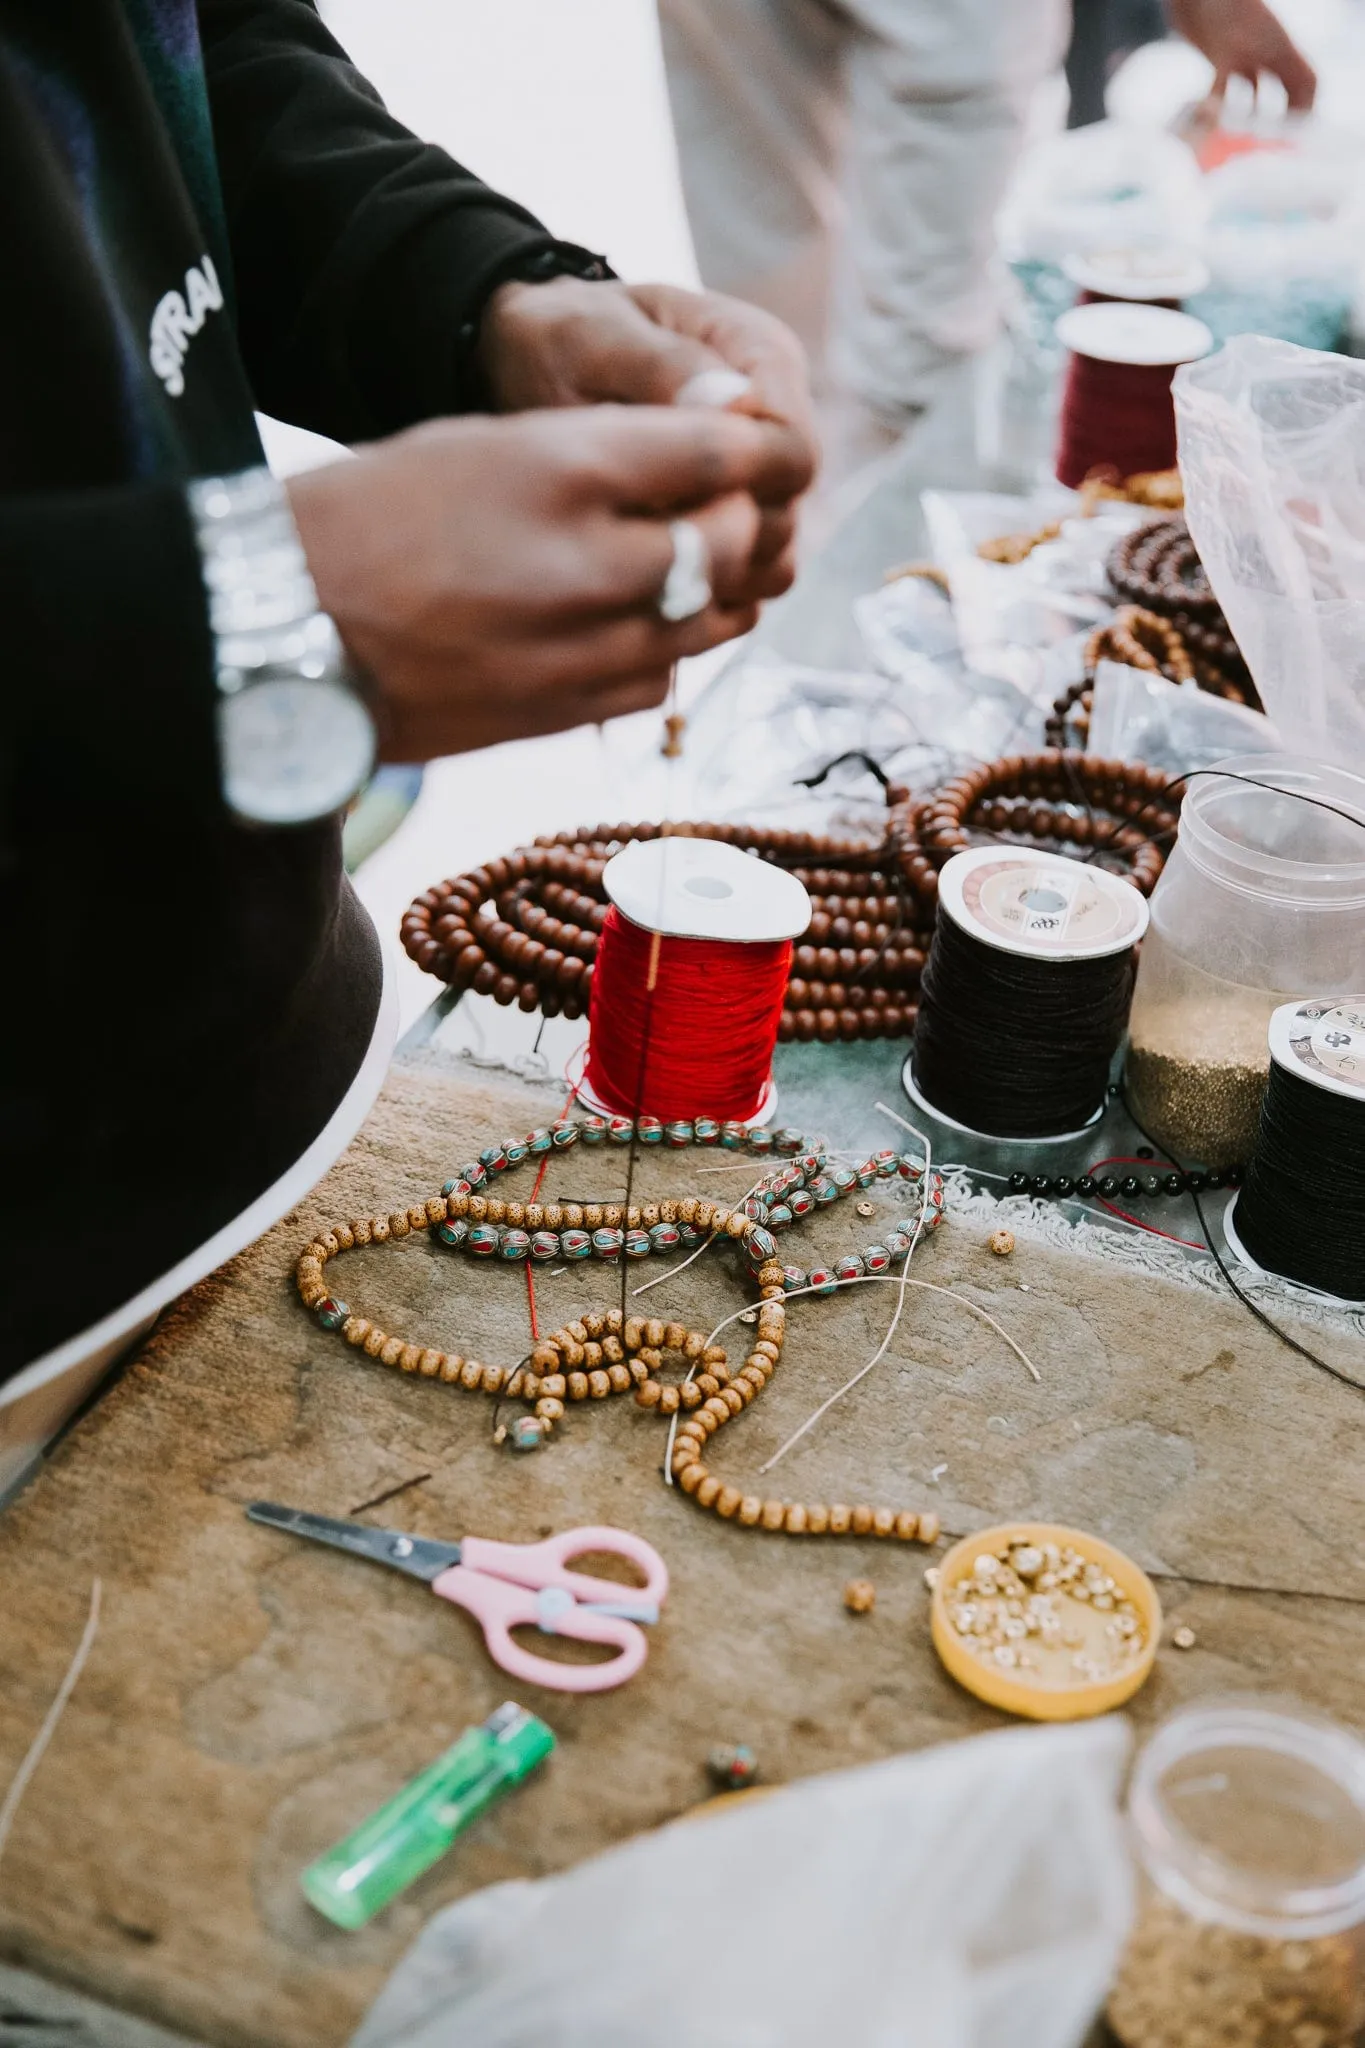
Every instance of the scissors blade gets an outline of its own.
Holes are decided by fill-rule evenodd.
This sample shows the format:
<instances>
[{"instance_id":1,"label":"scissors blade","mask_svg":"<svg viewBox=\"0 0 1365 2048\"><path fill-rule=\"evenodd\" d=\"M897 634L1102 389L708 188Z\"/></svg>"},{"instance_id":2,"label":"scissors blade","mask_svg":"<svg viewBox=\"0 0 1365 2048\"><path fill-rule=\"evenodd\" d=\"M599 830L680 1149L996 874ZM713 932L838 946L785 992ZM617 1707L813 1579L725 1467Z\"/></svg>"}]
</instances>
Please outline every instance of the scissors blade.
<instances>
[{"instance_id":1,"label":"scissors blade","mask_svg":"<svg viewBox=\"0 0 1365 2048\"><path fill-rule=\"evenodd\" d=\"M429 1583L460 1560L460 1544L440 1543L349 1520L332 1518L260 1500L245 1508L248 1519L302 1538L328 1545L374 1562L384 1564Z\"/></svg>"}]
</instances>

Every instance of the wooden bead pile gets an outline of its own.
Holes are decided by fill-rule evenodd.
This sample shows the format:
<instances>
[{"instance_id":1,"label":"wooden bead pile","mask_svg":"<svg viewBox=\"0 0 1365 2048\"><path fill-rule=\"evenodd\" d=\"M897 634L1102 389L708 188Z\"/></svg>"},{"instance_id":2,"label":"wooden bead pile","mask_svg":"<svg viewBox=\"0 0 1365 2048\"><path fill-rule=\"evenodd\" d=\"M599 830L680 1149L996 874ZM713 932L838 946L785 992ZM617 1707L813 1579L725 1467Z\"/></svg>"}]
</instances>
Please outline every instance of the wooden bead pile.
<instances>
[{"instance_id":1,"label":"wooden bead pile","mask_svg":"<svg viewBox=\"0 0 1365 2048\"><path fill-rule=\"evenodd\" d=\"M670 836L721 839L797 875L813 898L812 921L796 945L778 1040L826 1043L913 1035L921 974L936 919L938 870L955 850L994 837L1084 857L1099 845L1105 865L1127 872L1145 894L1155 885L1178 814L1178 801L1150 802L1161 779L1144 767L1055 750L1001 761L955 779L919 803L892 787L884 837L872 842L718 823L604 824L545 837L423 892L404 913L400 936L411 959L447 984L549 1016L582 1017L588 1010L598 939L609 907L601 876L608 860L628 842Z\"/></svg>"},{"instance_id":2,"label":"wooden bead pile","mask_svg":"<svg viewBox=\"0 0 1365 2048\"><path fill-rule=\"evenodd\" d=\"M1164 864L1163 835L1173 839L1179 812L1179 795L1166 792L1164 772L1140 764L1099 759L1089 755L1053 751L1008 759L965 773L934 793L915 813L915 826L926 856L940 867L957 852L994 837L1011 844L1041 844L1057 852L1087 851L1123 872L1144 895L1151 894Z\"/></svg>"},{"instance_id":3,"label":"wooden bead pile","mask_svg":"<svg viewBox=\"0 0 1365 2048\"><path fill-rule=\"evenodd\" d=\"M1179 633L1201 689L1259 709L1254 685L1197 553L1184 518L1178 515L1155 520L1125 536L1112 551L1107 567L1108 579L1121 599L1168 620Z\"/></svg>"},{"instance_id":4,"label":"wooden bead pile","mask_svg":"<svg viewBox=\"0 0 1365 2048\"><path fill-rule=\"evenodd\" d=\"M670 836L721 839L796 874L813 898L812 924L795 950L792 976L779 1030L781 1040L848 1040L906 1036L913 1028L919 979L934 919L937 873L892 817L886 839L869 844L795 832L753 830L726 824L674 824ZM491 995L498 1003L576 1019L587 1011L598 940L609 906L601 878L606 862L627 842L662 837L661 827L643 823L604 825L545 838L427 891L413 902L402 921L401 936L410 958L454 987Z\"/></svg>"}]
</instances>

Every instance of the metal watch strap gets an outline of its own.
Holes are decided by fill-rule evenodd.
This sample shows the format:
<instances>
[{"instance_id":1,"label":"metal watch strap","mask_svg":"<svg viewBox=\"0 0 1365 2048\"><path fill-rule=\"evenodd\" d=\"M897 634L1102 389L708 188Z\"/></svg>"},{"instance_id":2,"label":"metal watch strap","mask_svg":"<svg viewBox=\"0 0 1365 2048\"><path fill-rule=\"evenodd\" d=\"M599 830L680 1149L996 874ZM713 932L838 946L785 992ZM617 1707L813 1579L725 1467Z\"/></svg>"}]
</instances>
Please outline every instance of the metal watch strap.
<instances>
[{"instance_id":1,"label":"metal watch strap","mask_svg":"<svg viewBox=\"0 0 1365 2048\"><path fill-rule=\"evenodd\" d=\"M268 468L261 467L230 476L197 480L188 486L188 502L194 520L217 655L217 678L220 689L231 695L265 671L287 669L305 675L346 674L345 658L332 620L319 609L317 595L284 487Z\"/></svg>"}]
</instances>

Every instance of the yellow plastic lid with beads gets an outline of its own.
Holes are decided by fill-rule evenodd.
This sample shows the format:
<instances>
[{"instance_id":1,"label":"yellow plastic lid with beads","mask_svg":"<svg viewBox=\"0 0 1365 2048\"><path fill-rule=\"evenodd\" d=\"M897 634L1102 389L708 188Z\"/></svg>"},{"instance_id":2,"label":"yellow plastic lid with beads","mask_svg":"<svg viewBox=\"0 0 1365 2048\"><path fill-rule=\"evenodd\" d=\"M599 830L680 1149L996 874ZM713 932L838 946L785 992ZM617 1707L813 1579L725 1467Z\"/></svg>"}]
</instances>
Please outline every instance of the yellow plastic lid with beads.
<instances>
[{"instance_id":1,"label":"yellow plastic lid with beads","mask_svg":"<svg viewBox=\"0 0 1365 2048\"><path fill-rule=\"evenodd\" d=\"M1161 1604L1152 1582L1134 1561L1103 1540L1064 1526L1020 1521L986 1529L959 1541L941 1560L931 1602L931 1635L937 1654L952 1676L979 1699L1010 1714L1043 1721L1065 1721L1099 1715L1119 1707L1140 1689L1153 1668L1162 1630ZM974 1578L977 1557L1023 1547L1045 1548L1048 1544L1072 1548L1101 1568L1135 1609L1144 1640L1140 1654L1115 1676L1059 1685L1033 1682L989 1664L966 1644L949 1619L948 1598L966 1578Z\"/></svg>"}]
</instances>

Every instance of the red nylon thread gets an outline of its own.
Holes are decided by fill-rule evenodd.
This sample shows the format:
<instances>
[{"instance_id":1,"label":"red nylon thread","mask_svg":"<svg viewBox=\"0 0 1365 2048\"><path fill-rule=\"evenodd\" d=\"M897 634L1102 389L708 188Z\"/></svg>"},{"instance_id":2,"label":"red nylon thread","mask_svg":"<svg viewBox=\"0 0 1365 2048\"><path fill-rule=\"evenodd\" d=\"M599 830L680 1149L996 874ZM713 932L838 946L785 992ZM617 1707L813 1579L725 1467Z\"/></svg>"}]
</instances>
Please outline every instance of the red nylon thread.
<instances>
[{"instance_id":1,"label":"red nylon thread","mask_svg":"<svg viewBox=\"0 0 1365 2048\"><path fill-rule=\"evenodd\" d=\"M1074 354L1070 358L1063 395L1056 472L1059 482L1076 489L1095 468L1111 465L1121 477L1173 468L1176 462L1176 427L1171 389L1175 366L1120 363Z\"/></svg>"},{"instance_id":2,"label":"red nylon thread","mask_svg":"<svg viewBox=\"0 0 1365 2048\"><path fill-rule=\"evenodd\" d=\"M648 1114L665 1121L707 1114L722 1120L747 1120L758 1111L768 1081L791 963L792 941L741 943L662 936L636 926L612 906L599 938L592 983L589 1049L585 1085L599 1101L620 1115Z\"/></svg>"}]
</instances>

